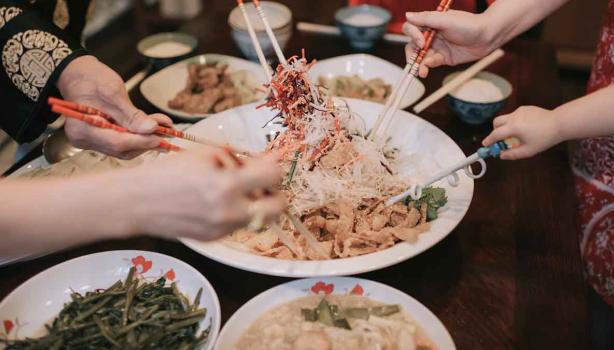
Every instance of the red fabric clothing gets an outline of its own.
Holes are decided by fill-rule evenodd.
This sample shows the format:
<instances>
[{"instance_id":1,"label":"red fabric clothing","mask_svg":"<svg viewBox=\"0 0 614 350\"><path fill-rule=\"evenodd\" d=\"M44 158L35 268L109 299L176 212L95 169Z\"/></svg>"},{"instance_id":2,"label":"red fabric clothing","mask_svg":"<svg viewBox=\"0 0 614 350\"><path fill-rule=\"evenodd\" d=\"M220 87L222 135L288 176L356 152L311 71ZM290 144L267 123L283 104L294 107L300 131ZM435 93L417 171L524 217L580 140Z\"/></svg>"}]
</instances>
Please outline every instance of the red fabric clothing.
<instances>
[{"instance_id":1,"label":"red fabric clothing","mask_svg":"<svg viewBox=\"0 0 614 350\"><path fill-rule=\"evenodd\" d=\"M604 299L609 305L614 306L614 135L612 136L581 140L574 154L572 163L578 200L579 228L582 255L585 263L585 271L588 282ZM600 35L599 42L588 87L589 93L608 86L614 83L614 0L610 0L607 14Z\"/></svg>"},{"instance_id":2,"label":"red fabric clothing","mask_svg":"<svg viewBox=\"0 0 614 350\"><path fill-rule=\"evenodd\" d=\"M349 0L349 5L369 4L383 7L389 10L392 14L392 18L388 29L390 32L401 33L402 26L405 21L405 12L412 11L412 12L423 11L432 11L436 9L440 2L440 0ZM452 9L475 12L476 8L476 0L455 0L452 5ZM491 4L494 0L490 0L486 1Z\"/></svg>"}]
</instances>

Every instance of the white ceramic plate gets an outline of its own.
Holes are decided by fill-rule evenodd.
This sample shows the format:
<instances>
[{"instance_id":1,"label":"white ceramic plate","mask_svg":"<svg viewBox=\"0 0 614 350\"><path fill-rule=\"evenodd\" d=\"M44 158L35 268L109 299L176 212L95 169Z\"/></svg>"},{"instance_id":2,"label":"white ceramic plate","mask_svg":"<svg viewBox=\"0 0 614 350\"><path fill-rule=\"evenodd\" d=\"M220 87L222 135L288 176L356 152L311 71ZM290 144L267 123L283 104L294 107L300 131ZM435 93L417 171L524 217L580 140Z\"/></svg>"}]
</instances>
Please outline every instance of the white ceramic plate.
<instances>
[{"instance_id":1,"label":"white ceramic plate","mask_svg":"<svg viewBox=\"0 0 614 350\"><path fill-rule=\"evenodd\" d=\"M188 75L187 66L190 63L198 63L202 64L216 62L222 62L229 65L228 72L241 71L248 71L256 86L259 86L266 81L266 77L260 65L243 59L225 55L215 54L203 54L178 62L155 73L143 81L140 86L140 90L143 96L151 103L163 112L190 120L198 120L206 117L210 114L196 114L174 109L168 107L168 101L174 98L176 94L185 88Z\"/></svg>"},{"instance_id":2,"label":"white ceramic plate","mask_svg":"<svg viewBox=\"0 0 614 350\"><path fill-rule=\"evenodd\" d=\"M389 304L398 304L415 320L434 343L439 350L455 350L455 345L449 333L439 319L423 305L408 295L398 290L380 283L358 278L337 277L333 278L306 279L289 282L270 289L253 298L239 309L226 323L221 332L215 347L216 350L235 350L235 345L246 329L265 312L274 307L299 298L316 294L326 293L332 290L332 294L341 294L358 293L362 290L364 296ZM329 290L323 293L324 288Z\"/></svg>"},{"instance_id":3,"label":"white ceramic plate","mask_svg":"<svg viewBox=\"0 0 614 350\"><path fill-rule=\"evenodd\" d=\"M430 248L448 235L463 218L471 203L474 185L473 180L461 174L459 186L451 188L445 180L435 185L446 188L448 199L448 203L441 211L438 219L432 222L430 231L420 235L416 243L400 243L385 250L357 257L319 261L301 261L283 260L255 255L238 249L222 241L202 242L191 239L182 239L182 242L192 249L210 258L227 265L250 271L271 275L291 277L306 277L351 275L379 269L404 261ZM400 110L390 128L391 144L400 149L400 160L404 166L400 166L399 173L417 180L422 180L445 167L462 160L465 156L459 147L442 131L425 120ZM276 113L266 109L255 109L255 103L223 112L201 121L187 130L191 134L207 139L255 151L263 150L266 144L265 135L276 131L279 127L275 125L262 128ZM372 102L345 98L352 110L357 112L363 118L369 130L383 106ZM184 147L191 147L189 141L177 140L177 144Z\"/></svg>"},{"instance_id":4,"label":"white ceramic plate","mask_svg":"<svg viewBox=\"0 0 614 350\"><path fill-rule=\"evenodd\" d=\"M18 169L8 176L8 178L11 178L19 176L19 175L29 171L32 170L49 166L49 164L44 157L42 155L38 157L27 163L23 166Z\"/></svg>"},{"instance_id":5,"label":"white ceramic plate","mask_svg":"<svg viewBox=\"0 0 614 350\"><path fill-rule=\"evenodd\" d=\"M199 288L203 288L200 306L207 308L207 316L201 321L199 330L211 327L209 339L201 349L212 349L220 329L221 315L219 301L214 289L204 276L191 266L175 258L161 254L147 251L126 250L124 251L111 251L87 255L64 262L48 269L29 279L7 296L0 304L0 335L6 336L10 339L21 339L25 337L37 337L45 334L44 324L53 320L66 302L70 301L70 294L74 291L82 293L98 288L107 288L119 280L125 279L131 267L135 266L140 274L147 279L156 279L163 276L176 282L179 288L190 300L194 298Z\"/></svg>"},{"instance_id":6,"label":"white ceramic plate","mask_svg":"<svg viewBox=\"0 0 614 350\"><path fill-rule=\"evenodd\" d=\"M395 64L377 57L367 54L351 54L322 60L317 62L310 71L309 75L314 82L318 82L318 77L323 76L330 78L341 75L348 76L357 75L364 80L380 78L393 87L401 76L403 70ZM425 87L418 79L414 79L407 92L401 101L400 109L404 109L408 107L418 100L425 93Z\"/></svg>"}]
</instances>

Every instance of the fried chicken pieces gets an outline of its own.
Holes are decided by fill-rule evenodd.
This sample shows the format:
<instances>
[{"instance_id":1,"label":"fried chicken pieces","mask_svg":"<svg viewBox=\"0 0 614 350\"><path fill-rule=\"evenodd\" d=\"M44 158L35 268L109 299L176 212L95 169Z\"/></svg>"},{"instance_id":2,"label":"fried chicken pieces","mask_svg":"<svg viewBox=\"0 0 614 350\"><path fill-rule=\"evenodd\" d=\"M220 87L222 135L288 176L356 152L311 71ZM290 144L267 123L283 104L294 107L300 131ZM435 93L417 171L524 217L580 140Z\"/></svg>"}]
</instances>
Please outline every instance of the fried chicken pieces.
<instances>
[{"instance_id":1,"label":"fried chicken pieces","mask_svg":"<svg viewBox=\"0 0 614 350\"><path fill-rule=\"evenodd\" d=\"M201 64L193 63L188 65L188 78L185 89L179 92L173 99L167 103L170 108L182 110L189 113L201 114L208 113L216 113L242 104L240 93L232 81L227 71L228 65L208 64Z\"/></svg>"}]
</instances>

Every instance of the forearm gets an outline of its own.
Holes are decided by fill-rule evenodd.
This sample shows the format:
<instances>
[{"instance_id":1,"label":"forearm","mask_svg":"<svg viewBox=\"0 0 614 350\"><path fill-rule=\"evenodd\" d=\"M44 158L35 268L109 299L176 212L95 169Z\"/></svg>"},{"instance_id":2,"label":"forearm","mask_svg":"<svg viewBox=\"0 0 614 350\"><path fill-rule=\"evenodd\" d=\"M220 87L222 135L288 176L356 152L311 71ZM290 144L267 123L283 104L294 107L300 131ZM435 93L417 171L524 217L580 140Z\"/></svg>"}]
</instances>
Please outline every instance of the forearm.
<instances>
[{"instance_id":1,"label":"forearm","mask_svg":"<svg viewBox=\"0 0 614 350\"><path fill-rule=\"evenodd\" d=\"M485 19L485 34L493 50L503 45L507 42L530 28L559 8L569 0L496 0L482 15Z\"/></svg>"},{"instance_id":2,"label":"forearm","mask_svg":"<svg viewBox=\"0 0 614 350\"><path fill-rule=\"evenodd\" d=\"M553 111L557 119L557 126L561 140L567 140L614 135L614 86L610 86L570 102L559 107Z\"/></svg>"},{"instance_id":3,"label":"forearm","mask_svg":"<svg viewBox=\"0 0 614 350\"><path fill-rule=\"evenodd\" d=\"M0 245L0 257L12 257L25 254L35 254L64 248L97 240L126 237L136 232L135 224L130 214L130 210L139 206L139 199L138 189L130 185L129 173L125 171L118 171L89 176L77 177L69 179L60 179L36 181L4 180L0 181L0 198L4 198L0 216L0 231L3 239Z\"/></svg>"}]
</instances>

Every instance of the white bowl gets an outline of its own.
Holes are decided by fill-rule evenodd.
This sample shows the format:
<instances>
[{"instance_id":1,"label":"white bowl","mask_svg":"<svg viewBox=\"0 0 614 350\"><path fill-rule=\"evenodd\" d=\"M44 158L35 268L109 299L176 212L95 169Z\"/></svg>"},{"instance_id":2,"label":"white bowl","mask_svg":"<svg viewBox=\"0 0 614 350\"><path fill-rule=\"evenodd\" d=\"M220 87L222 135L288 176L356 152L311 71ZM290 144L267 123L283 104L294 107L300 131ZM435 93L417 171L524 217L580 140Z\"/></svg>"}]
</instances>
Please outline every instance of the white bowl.
<instances>
[{"instance_id":1,"label":"white bowl","mask_svg":"<svg viewBox=\"0 0 614 350\"><path fill-rule=\"evenodd\" d=\"M280 3L267 1L261 1L260 5L282 50L284 50L293 32L292 19L292 13L288 7ZM237 45L245 57L253 61L257 61L257 55L248 32L242 13L239 7L235 7L229 15L228 22L231 28L231 34ZM273 47L265 31L264 25L255 8L252 3L246 3L244 6L251 24L255 32L261 47L266 58L274 61L276 57Z\"/></svg>"},{"instance_id":2,"label":"white bowl","mask_svg":"<svg viewBox=\"0 0 614 350\"><path fill-rule=\"evenodd\" d=\"M228 64L228 71L230 72L242 70L247 71L253 80L255 85L260 86L266 81L266 76L261 66L252 62L239 58L225 55L215 54L203 54L178 62L155 73L143 81L140 86L140 90L143 96L151 103L163 112L189 120L198 120L208 116L211 114L197 113L191 113L168 107L168 101L174 98L185 87L188 76L187 66L191 63L197 63L202 64L216 62L220 62Z\"/></svg>"},{"instance_id":3,"label":"white bowl","mask_svg":"<svg viewBox=\"0 0 614 350\"><path fill-rule=\"evenodd\" d=\"M253 298L236 311L226 323L221 332L215 347L216 350L235 350L235 345L242 335L250 326L256 320L264 313L274 307L305 296L314 295L318 285L323 284L333 288L333 294L349 294L357 285L364 291L363 295L378 301L390 304L398 304L409 314L431 339L439 350L454 350L456 347L449 333L441 322L434 314L418 301L403 292L383 284L363 279L342 277L326 278L306 279L289 282L270 289Z\"/></svg>"},{"instance_id":4,"label":"white bowl","mask_svg":"<svg viewBox=\"0 0 614 350\"><path fill-rule=\"evenodd\" d=\"M474 185L473 180L461 175L458 187L451 187L446 180L434 185L447 189L448 203L441 211L438 219L431 222L431 230L420 235L416 243L399 243L392 247L381 251L356 257L318 261L304 261L284 260L255 255L222 241L203 242L191 239L182 239L182 242L192 249L212 259L227 265L250 271L271 275L291 277L308 277L350 275L381 269L404 261L430 248L448 235L463 218L471 203ZM465 158L462 151L451 138L442 131L428 122L405 111L399 111L389 130L391 138L391 146L399 148L401 157L405 163L399 170L401 174L420 181ZM279 125L263 126L277 113L265 108L256 109L256 104L249 104L217 114L194 125L186 131L193 135L221 143L226 143L240 148L257 151L263 150L266 145L265 136L279 130ZM344 99L352 110L361 116L369 130L382 109L382 105L366 101L351 99ZM184 140L176 140L177 145L188 148L195 146Z\"/></svg>"},{"instance_id":5,"label":"white bowl","mask_svg":"<svg viewBox=\"0 0 614 350\"><path fill-rule=\"evenodd\" d=\"M314 82L317 82L319 77L323 76L330 79L340 75L349 76L357 75L364 80L380 78L393 87L402 74L403 70L395 64L369 54L351 54L322 60L317 62L310 70L309 75ZM400 109L404 109L408 107L418 100L425 93L425 87L418 79L414 79L407 92L401 101Z\"/></svg>"},{"instance_id":6,"label":"white bowl","mask_svg":"<svg viewBox=\"0 0 614 350\"><path fill-rule=\"evenodd\" d=\"M65 303L71 300L70 296L73 291L83 293L99 288L107 288L119 280L125 279L131 267L135 265L144 278L153 279L166 275L169 271L173 271L175 281L180 290L192 301L200 287L204 288L199 306L207 308L207 316L201 321L199 331L211 327L209 338L201 349L212 349L220 328L221 316L219 301L216 292L206 278L191 266L175 258L154 252L131 250L121 250L92 254L73 259L49 268L26 281L7 296L0 304L0 320L2 324L0 332L10 339L22 339L26 337L38 337L45 334L44 325L55 318Z\"/></svg>"}]
</instances>

